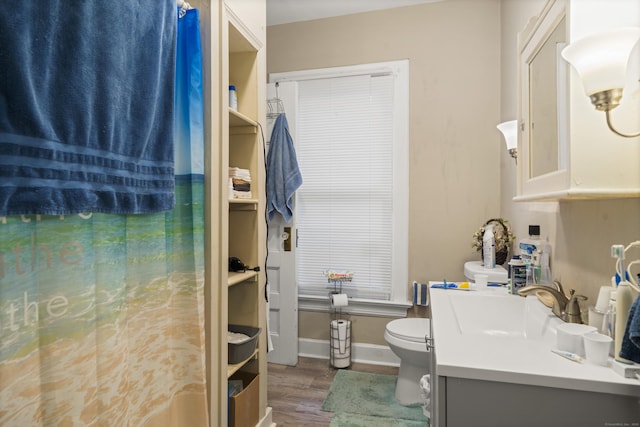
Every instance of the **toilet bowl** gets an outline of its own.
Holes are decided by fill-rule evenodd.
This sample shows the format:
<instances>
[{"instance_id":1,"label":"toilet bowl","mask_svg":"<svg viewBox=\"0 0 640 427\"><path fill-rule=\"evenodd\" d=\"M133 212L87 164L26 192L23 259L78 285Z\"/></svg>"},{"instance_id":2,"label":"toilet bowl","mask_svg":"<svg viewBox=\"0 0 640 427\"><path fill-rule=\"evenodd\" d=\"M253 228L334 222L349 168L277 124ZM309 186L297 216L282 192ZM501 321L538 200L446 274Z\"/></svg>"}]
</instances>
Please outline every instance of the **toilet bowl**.
<instances>
[{"instance_id":1,"label":"toilet bowl","mask_svg":"<svg viewBox=\"0 0 640 427\"><path fill-rule=\"evenodd\" d=\"M419 383L422 377L430 372L431 352L427 352L425 337L430 335L430 319L420 318L403 318L390 321L386 326L384 338L394 354L400 358L400 367L396 384L395 397L403 406L422 402L421 392Z\"/></svg>"}]
</instances>

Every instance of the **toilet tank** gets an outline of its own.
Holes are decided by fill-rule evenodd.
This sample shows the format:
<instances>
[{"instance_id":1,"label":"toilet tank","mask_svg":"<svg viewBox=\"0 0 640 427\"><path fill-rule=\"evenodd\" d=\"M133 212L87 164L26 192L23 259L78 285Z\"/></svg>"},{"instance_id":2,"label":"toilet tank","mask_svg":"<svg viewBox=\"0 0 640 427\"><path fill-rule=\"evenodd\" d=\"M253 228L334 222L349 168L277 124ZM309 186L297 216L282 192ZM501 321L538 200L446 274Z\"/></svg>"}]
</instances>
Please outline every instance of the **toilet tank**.
<instances>
[{"instance_id":1,"label":"toilet tank","mask_svg":"<svg viewBox=\"0 0 640 427\"><path fill-rule=\"evenodd\" d=\"M467 279L475 282L475 274L486 274L488 277L488 282L493 283L507 283L507 271L503 266L498 265L494 268L486 268L483 266L481 261L469 261L464 264L464 274Z\"/></svg>"}]
</instances>

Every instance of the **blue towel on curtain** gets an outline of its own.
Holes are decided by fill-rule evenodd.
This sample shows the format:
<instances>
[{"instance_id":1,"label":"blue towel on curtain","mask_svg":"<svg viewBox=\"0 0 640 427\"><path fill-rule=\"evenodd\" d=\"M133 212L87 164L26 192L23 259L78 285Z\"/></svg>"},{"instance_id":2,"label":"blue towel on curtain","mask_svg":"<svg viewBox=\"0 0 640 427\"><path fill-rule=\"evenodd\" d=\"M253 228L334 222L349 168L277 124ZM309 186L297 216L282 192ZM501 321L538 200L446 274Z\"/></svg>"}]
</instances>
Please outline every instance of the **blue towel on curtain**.
<instances>
[{"instance_id":1,"label":"blue towel on curtain","mask_svg":"<svg viewBox=\"0 0 640 427\"><path fill-rule=\"evenodd\" d=\"M620 355L624 358L640 364L640 294L631 306L620 351Z\"/></svg>"},{"instance_id":2,"label":"blue towel on curtain","mask_svg":"<svg viewBox=\"0 0 640 427\"><path fill-rule=\"evenodd\" d=\"M141 0L95 1L67 0L23 0L0 7L0 215L29 214L63 214L87 211L122 214L170 211L174 203L173 127L177 12L175 0Z\"/></svg>"},{"instance_id":3,"label":"blue towel on curtain","mask_svg":"<svg viewBox=\"0 0 640 427\"><path fill-rule=\"evenodd\" d=\"M289 222L292 218L294 207L293 195L302 183L302 177L298 164L292 138L288 129L288 123L285 114L280 114L277 118L272 131L267 161L266 183L267 213L268 219L271 220L276 212L280 213L285 221Z\"/></svg>"}]
</instances>

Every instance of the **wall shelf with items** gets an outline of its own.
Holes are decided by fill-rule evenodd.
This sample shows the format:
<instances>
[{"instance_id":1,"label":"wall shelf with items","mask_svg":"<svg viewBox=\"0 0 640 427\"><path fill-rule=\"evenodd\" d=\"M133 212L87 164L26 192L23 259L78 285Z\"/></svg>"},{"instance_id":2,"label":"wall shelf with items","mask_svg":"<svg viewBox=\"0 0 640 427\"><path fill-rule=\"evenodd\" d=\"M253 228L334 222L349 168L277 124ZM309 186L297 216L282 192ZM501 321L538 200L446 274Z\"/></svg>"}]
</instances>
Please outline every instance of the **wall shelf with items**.
<instances>
[{"instance_id":1,"label":"wall shelf with items","mask_svg":"<svg viewBox=\"0 0 640 427\"><path fill-rule=\"evenodd\" d=\"M204 157L206 198L205 205L206 230L205 239L207 259L205 267L206 362L208 403L210 418L209 427L244 425L248 427L272 425L271 409L266 405L267 377L266 346L266 303L264 298L265 274L256 271L228 272L229 257L235 256L251 267L259 267L263 273L266 247L266 226L264 222L264 157L260 142L259 124L266 121L266 0L191 0L190 4L200 9L201 30L202 34L205 145ZM238 408L231 408L229 394L230 380L237 380L236 376L253 379L248 385L252 403L239 411L255 413L248 422L245 416L238 422ZM250 170L252 194L250 198L229 200L229 166ZM249 327L259 332L253 334L254 350L238 353L229 341L229 332L232 325ZM228 88L231 84L237 87L237 110L230 108Z\"/></svg>"},{"instance_id":2,"label":"wall shelf with items","mask_svg":"<svg viewBox=\"0 0 640 427\"><path fill-rule=\"evenodd\" d=\"M226 59L222 68L221 88L226 89L230 86L236 86L237 109L231 108L228 102L223 102L224 113L221 154L221 179L227 181L232 177L230 184L222 187L221 224L226 224L226 241L220 243L227 248L220 254L225 258L218 261L226 265L227 257L237 257L251 269L259 267L259 271L226 272L226 319L224 330L220 331L231 351L231 345L226 340L226 330L231 324L260 329L255 350L245 359L236 363L231 359L221 366L222 372L227 372L227 379L238 373L251 373L259 377L259 401L252 403L258 406L259 419L271 416L266 404L267 369L266 356L266 302L264 298L265 276L266 225L264 218L265 197L264 192L264 153L260 138L259 123L264 120L265 111L266 77L264 70L266 66L264 46L226 5L223 15L223 46L222 57ZM229 99L225 90L221 99Z\"/></svg>"},{"instance_id":3,"label":"wall shelf with items","mask_svg":"<svg viewBox=\"0 0 640 427\"><path fill-rule=\"evenodd\" d=\"M633 2L621 1L604 9L579 0L548 0L538 16L533 18L519 36L519 130L518 193L514 201L533 201L640 197L640 172L637 161L640 156L640 138L621 138L608 129L602 113L594 109L577 74L560 55L562 49L573 41L594 32L622 26L640 26L639 6ZM623 123L633 129L640 127L640 108L631 101L617 109Z\"/></svg>"}]
</instances>

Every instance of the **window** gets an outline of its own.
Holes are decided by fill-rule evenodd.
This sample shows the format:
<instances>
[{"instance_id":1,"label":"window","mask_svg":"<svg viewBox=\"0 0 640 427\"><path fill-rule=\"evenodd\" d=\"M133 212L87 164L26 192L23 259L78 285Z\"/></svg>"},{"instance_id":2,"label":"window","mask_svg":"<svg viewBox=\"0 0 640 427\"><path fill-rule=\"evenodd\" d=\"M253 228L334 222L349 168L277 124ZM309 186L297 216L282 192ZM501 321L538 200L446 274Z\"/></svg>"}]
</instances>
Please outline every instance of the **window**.
<instances>
[{"instance_id":1,"label":"window","mask_svg":"<svg viewBox=\"0 0 640 427\"><path fill-rule=\"evenodd\" d=\"M304 182L296 194L296 227L298 231L298 245L296 251L296 275L300 294L326 297L329 284L323 274L326 269L354 271L354 281L343 288L351 297L360 299L405 302L407 298L408 170L408 61L288 73L286 80L298 80L298 90L296 151ZM275 81L283 81L283 72Z\"/></svg>"}]
</instances>

